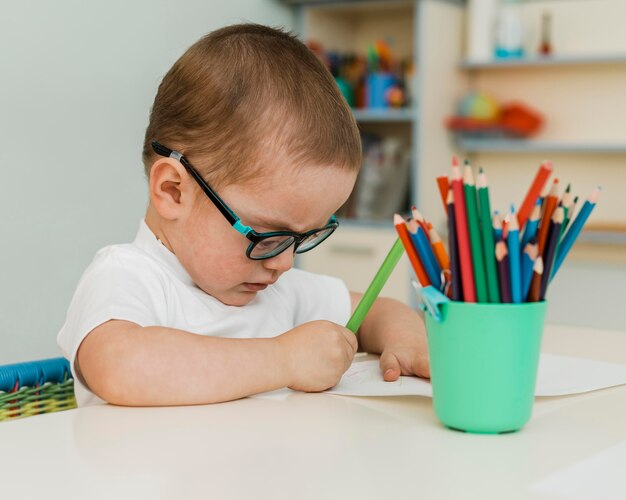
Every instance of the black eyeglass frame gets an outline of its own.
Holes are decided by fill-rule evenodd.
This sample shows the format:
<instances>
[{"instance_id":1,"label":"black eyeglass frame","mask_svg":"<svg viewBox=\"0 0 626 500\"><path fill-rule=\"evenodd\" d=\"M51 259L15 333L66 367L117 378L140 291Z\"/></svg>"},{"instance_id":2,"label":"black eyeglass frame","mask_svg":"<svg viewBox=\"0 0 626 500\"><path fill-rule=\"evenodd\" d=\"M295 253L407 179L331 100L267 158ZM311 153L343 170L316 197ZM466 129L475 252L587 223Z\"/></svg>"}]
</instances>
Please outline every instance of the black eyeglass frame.
<instances>
[{"instance_id":1,"label":"black eyeglass frame","mask_svg":"<svg viewBox=\"0 0 626 500\"><path fill-rule=\"evenodd\" d=\"M294 253L301 254L313 249L328 238L340 224L334 214L324 227L310 230L304 233L297 233L289 231L257 232L249 226L242 224L239 217L235 213L208 184L182 153L168 148L154 139L151 144L155 153L161 156L173 158L181 163L206 195L235 230L247 238L251 242L246 251L246 256L252 260L264 260L275 257L294 245ZM266 255L256 256L250 255L257 244L266 239L282 236L293 238L291 243L278 251L274 253L270 252ZM300 244L312 235L324 231L329 232L312 246L303 249L299 249Z\"/></svg>"}]
</instances>

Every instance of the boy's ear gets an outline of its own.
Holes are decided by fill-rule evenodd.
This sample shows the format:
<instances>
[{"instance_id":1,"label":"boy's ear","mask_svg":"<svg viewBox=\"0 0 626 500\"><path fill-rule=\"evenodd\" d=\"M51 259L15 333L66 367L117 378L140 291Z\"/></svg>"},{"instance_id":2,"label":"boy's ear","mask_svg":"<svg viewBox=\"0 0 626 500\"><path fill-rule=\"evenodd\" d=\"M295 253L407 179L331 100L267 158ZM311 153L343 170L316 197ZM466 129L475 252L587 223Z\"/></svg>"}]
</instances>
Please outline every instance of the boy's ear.
<instances>
[{"instance_id":1,"label":"boy's ear","mask_svg":"<svg viewBox=\"0 0 626 500\"><path fill-rule=\"evenodd\" d=\"M150 200L161 217L170 220L178 219L183 213L191 208L194 193L190 178L181 163L171 158L160 158L152 166L150 172Z\"/></svg>"}]
</instances>

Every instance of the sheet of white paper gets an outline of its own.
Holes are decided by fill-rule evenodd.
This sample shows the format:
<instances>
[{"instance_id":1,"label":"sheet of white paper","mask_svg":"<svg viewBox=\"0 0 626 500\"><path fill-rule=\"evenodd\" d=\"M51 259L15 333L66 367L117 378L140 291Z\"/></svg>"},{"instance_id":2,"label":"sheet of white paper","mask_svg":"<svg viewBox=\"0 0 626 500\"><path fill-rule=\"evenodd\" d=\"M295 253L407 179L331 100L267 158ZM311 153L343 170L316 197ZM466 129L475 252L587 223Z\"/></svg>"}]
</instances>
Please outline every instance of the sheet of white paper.
<instances>
[{"instance_id":1,"label":"sheet of white paper","mask_svg":"<svg viewBox=\"0 0 626 500\"><path fill-rule=\"evenodd\" d=\"M574 464L531 485L529 489L535 493L540 493L561 499L574 500L586 500L590 499L599 500L622 500L626 498L626 479L624 475L624 464L626 464L626 440L589 458Z\"/></svg>"},{"instance_id":2,"label":"sheet of white paper","mask_svg":"<svg viewBox=\"0 0 626 500\"><path fill-rule=\"evenodd\" d=\"M536 396L556 396L581 393L619 385L626 384L626 365L541 353L535 393ZM378 360L355 361L338 384L327 392L335 394L359 396L395 396L412 395L432 397L432 390L429 381L414 377L402 376L397 382L385 382L381 375Z\"/></svg>"}]
</instances>

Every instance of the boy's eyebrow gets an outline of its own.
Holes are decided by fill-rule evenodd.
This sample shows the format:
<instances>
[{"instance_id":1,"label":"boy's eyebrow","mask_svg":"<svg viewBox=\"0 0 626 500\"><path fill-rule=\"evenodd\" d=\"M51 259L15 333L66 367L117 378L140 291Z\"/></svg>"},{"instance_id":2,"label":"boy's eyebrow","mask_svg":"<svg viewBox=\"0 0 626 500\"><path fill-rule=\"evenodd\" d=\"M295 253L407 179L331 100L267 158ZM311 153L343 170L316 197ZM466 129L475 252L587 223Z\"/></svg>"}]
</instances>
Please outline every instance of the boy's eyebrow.
<instances>
[{"instance_id":1,"label":"boy's eyebrow","mask_svg":"<svg viewBox=\"0 0 626 500\"><path fill-rule=\"evenodd\" d=\"M273 229L276 231L288 231L298 233L295 229L288 224L283 221L276 219L267 218L260 216L256 216L255 220L260 226Z\"/></svg>"}]
</instances>

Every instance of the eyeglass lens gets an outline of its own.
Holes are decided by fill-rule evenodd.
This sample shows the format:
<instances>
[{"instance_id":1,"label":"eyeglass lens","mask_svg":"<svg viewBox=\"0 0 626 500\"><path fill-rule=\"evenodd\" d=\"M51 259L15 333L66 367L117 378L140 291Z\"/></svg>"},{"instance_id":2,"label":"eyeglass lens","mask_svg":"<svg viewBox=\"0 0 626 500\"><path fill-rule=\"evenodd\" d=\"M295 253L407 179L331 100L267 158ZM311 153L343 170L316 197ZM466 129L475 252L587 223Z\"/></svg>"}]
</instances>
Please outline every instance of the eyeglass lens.
<instances>
[{"instance_id":1,"label":"eyeglass lens","mask_svg":"<svg viewBox=\"0 0 626 500\"><path fill-rule=\"evenodd\" d=\"M279 254L291 246L295 241L294 236L273 236L275 237L264 238L255 245L250 252L250 258L257 259L269 258ZM334 228L326 228L311 234L301 241L296 250L296 253L303 253L313 248L318 245L323 241L333 232Z\"/></svg>"}]
</instances>

